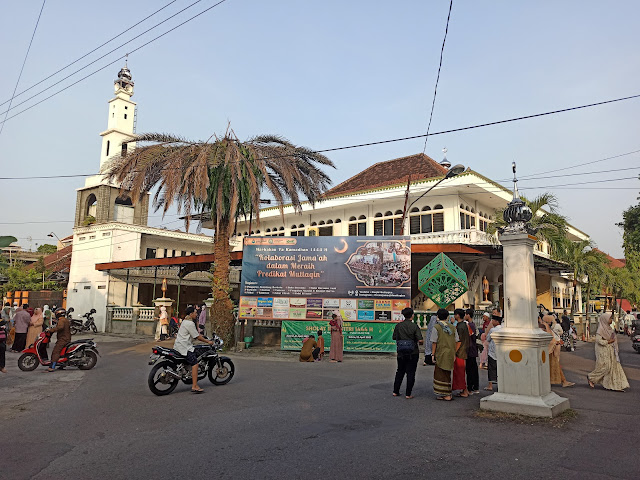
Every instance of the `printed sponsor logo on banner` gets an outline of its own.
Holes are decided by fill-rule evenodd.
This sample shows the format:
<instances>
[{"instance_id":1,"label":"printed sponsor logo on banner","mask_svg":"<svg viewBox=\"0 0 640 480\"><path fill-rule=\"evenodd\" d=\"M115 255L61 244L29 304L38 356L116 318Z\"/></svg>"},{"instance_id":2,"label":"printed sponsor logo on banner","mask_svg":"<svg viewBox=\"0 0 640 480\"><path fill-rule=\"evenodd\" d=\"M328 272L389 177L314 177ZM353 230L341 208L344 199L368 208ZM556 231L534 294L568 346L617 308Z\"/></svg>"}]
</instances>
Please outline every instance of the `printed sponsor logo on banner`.
<instances>
[{"instance_id":1,"label":"printed sponsor logo on banner","mask_svg":"<svg viewBox=\"0 0 640 480\"><path fill-rule=\"evenodd\" d=\"M386 311L391 310L391 300L375 300L375 310L382 310Z\"/></svg>"},{"instance_id":2,"label":"printed sponsor logo on banner","mask_svg":"<svg viewBox=\"0 0 640 480\"><path fill-rule=\"evenodd\" d=\"M323 299L319 298L308 298L307 301L307 308L322 309Z\"/></svg>"},{"instance_id":3,"label":"printed sponsor logo on banner","mask_svg":"<svg viewBox=\"0 0 640 480\"><path fill-rule=\"evenodd\" d=\"M269 297L258 297L257 302L258 307L272 307L273 305L273 298Z\"/></svg>"},{"instance_id":4,"label":"printed sponsor logo on banner","mask_svg":"<svg viewBox=\"0 0 640 480\"><path fill-rule=\"evenodd\" d=\"M293 307L302 308L306 308L306 298L302 297L291 297L293 298L289 298L290 306Z\"/></svg>"},{"instance_id":5,"label":"printed sponsor logo on banner","mask_svg":"<svg viewBox=\"0 0 640 480\"><path fill-rule=\"evenodd\" d=\"M404 309L405 308L410 307L410 301L408 300L393 300L392 303L392 310L396 310L400 311Z\"/></svg>"},{"instance_id":6,"label":"printed sponsor logo on banner","mask_svg":"<svg viewBox=\"0 0 640 480\"><path fill-rule=\"evenodd\" d=\"M357 309L360 310L364 309L365 310L373 310L374 308L374 300L358 300Z\"/></svg>"},{"instance_id":7,"label":"printed sponsor logo on banner","mask_svg":"<svg viewBox=\"0 0 640 480\"><path fill-rule=\"evenodd\" d=\"M289 308L275 307L273 309L273 318L283 319L284 318L289 318Z\"/></svg>"},{"instance_id":8,"label":"printed sponsor logo on banner","mask_svg":"<svg viewBox=\"0 0 640 480\"><path fill-rule=\"evenodd\" d=\"M340 300L338 299L324 299L323 302L323 309L338 309L340 305Z\"/></svg>"},{"instance_id":9,"label":"printed sponsor logo on banner","mask_svg":"<svg viewBox=\"0 0 640 480\"><path fill-rule=\"evenodd\" d=\"M289 318L294 319L299 319L301 320L306 318L306 308L290 308L289 311Z\"/></svg>"},{"instance_id":10,"label":"printed sponsor logo on banner","mask_svg":"<svg viewBox=\"0 0 640 480\"><path fill-rule=\"evenodd\" d=\"M272 318L272 308L262 308L258 307L257 309L256 318L262 318L267 319Z\"/></svg>"},{"instance_id":11,"label":"printed sponsor logo on banner","mask_svg":"<svg viewBox=\"0 0 640 480\"><path fill-rule=\"evenodd\" d=\"M363 321L372 321L375 319L373 310L369 311L370 310L358 310L357 315L357 319Z\"/></svg>"},{"instance_id":12,"label":"printed sponsor logo on banner","mask_svg":"<svg viewBox=\"0 0 640 480\"><path fill-rule=\"evenodd\" d=\"M273 307L289 307L289 298L287 297L274 297L273 300Z\"/></svg>"},{"instance_id":13,"label":"printed sponsor logo on banner","mask_svg":"<svg viewBox=\"0 0 640 480\"><path fill-rule=\"evenodd\" d=\"M392 314L392 320L395 321L403 321L404 319L404 317L401 312L395 311L393 311Z\"/></svg>"},{"instance_id":14,"label":"printed sponsor logo on banner","mask_svg":"<svg viewBox=\"0 0 640 480\"><path fill-rule=\"evenodd\" d=\"M376 311L375 314L375 320L380 321L391 321L391 311Z\"/></svg>"},{"instance_id":15,"label":"printed sponsor logo on banner","mask_svg":"<svg viewBox=\"0 0 640 480\"><path fill-rule=\"evenodd\" d=\"M353 299L341 299L340 302L340 309L350 309L354 310L357 309L357 300Z\"/></svg>"},{"instance_id":16,"label":"printed sponsor logo on banner","mask_svg":"<svg viewBox=\"0 0 640 480\"><path fill-rule=\"evenodd\" d=\"M307 319L311 319L315 320L323 318L322 317L322 310L318 309L307 309L306 316Z\"/></svg>"},{"instance_id":17,"label":"printed sponsor logo on banner","mask_svg":"<svg viewBox=\"0 0 640 480\"><path fill-rule=\"evenodd\" d=\"M340 310L340 314L344 320L349 320L353 321L357 320L357 311L354 309L343 309L345 310Z\"/></svg>"},{"instance_id":18,"label":"printed sponsor logo on banner","mask_svg":"<svg viewBox=\"0 0 640 480\"><path fill-rule=\"evenodd\" d=\"M256 307L240 307L239 313L239 317L242 318L248 318L246 317L252 318L256 316Z\"/></svg>"},{"instance_id":19,"label":"printed sponsor logo on banner","mask_svg":"<svg viewBox=\"0 0 640 480\"><path fill-rule=\"evenodd\" d=\"M240 302L240 306L243 307L256 307L257 305L257 298L253 297L241 297Z\"/></svg>"}]
</instances>

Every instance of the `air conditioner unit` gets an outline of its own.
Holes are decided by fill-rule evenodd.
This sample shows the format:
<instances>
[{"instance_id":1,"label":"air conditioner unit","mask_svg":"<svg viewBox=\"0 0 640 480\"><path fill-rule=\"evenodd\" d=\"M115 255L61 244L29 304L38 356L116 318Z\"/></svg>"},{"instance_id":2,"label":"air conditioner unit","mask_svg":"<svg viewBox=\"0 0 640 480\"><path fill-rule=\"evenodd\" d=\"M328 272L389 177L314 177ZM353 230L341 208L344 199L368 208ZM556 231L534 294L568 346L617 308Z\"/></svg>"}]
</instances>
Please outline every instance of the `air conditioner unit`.
<instances>
[{"instance_id":1,"label":"air conditioner unit","mask_svg":"<svg viewBox=\"0 0 640 480\"><path fill-rule=\"evenodd\" d=\"M307 232L307 236L319 236L319 228L317 227L308 227Z\"/></svg>"}]
</instances>

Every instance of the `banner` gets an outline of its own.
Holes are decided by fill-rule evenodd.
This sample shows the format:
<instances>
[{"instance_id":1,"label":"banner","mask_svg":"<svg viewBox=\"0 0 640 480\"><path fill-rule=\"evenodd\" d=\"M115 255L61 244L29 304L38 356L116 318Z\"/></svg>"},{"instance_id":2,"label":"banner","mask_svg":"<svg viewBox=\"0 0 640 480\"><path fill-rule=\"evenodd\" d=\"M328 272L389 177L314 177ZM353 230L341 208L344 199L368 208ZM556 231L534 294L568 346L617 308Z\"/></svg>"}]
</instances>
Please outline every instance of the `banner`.
<instances>
[{"instance_id":1,"label":"banner","mask_svg":"<svg viewBox=\"0 0 640 480\"><path fill-rule=\"evenodd\" d=\"M409 237L252 237L244 238L243 257L239 312L240 318L305 320L330 319L333 313L341 314L344 321L370 321L385 322L402 320L400 313L402 309L410 305L411 283L411 250Z\"/></svg>"},{"instance_id":2,"label":"banner","mask_svg":"<svg viewBox=\"0 0 640 480\"><path fill-rule=\"evenodd\" d=\"M349 322L343 322L344 351L359 352L396 352L396 343L392 338L395 323ZM328 356L331 340L330 330L328 321L292 321L284 320L281 326L281 350L301 350L303 339L313 334L317 342L317 331L322 329L325 342L325 349Z\"/></svg>"}]
</instances>

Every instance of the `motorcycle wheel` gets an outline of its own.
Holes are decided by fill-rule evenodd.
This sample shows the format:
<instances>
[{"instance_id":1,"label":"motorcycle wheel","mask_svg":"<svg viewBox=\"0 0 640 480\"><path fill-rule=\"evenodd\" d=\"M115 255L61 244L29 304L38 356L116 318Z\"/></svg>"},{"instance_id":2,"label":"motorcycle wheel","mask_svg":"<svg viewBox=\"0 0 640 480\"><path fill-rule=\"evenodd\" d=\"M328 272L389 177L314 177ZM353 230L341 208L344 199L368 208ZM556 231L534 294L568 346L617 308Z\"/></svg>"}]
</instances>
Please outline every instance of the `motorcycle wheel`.
<instances>
[{"instance_id":1,"label":"motorcycle wheel","mask_svg":"<svg viewBox=\"0 0 640 480\"><path fill-rule=\"evenodd\" d=\"M36 369L40 363L37 356L33 353L25 353L19 357L18 362L18 366L20 370L25 371L32 371Z\"/></svg>"},{"instance_id":2,"label":"motorcycle wheel","mask_svg":"<svg viewBox=\"0 0 640 480\"><path fill-rule=\"evenodd\" d=\"M96 364L98 359L96 353L91 350L85 350L83 356L84 357L86 358L86 362L83 364L79 364L78 367L81 370L89 370L93 368Z\"/></svg>"},{"instance_id":3,"label":"motorcycle wheel","mask_svg":"<svg viewBox=\"0 0 640 480\"><path fill-rule=\"evenodd\" d=\"M215 385L224 385L228 383L234 376L235 368L233 362L228 358L224 358L220 360L220 367L213 361L209 363L209 367L208 374L209 380Z\"/></svg>"},{"instance_id":4,"label":"motorcycle wheel","mask_svg":"<svg viewBox=\"0 0 640 480\"><path fill-rule=\"evenodd\" d=\"M172 362L167 361L161 361L155 365L150 372L148 379L148 385L151 392L158 396L168 395L175 389L178 383L178 379L173 379L163 382L163 378L166 378L165 370L173 366ZM159 385L167 388L158 388Z\"/></svg>"},{"instance_id":5,"label":"motorcycle wheel","mask_svg":"<svg viewBox=\"0 0 640 480\"><path fill-rule=\"evenodd\" d=\"M71 325L70 330L71 335L74 335L78 333L78 331L76 327L72 326Z\"/></svg>"},{"instance_id":6,"label":"motorcycle wheel","mask_svg":"<svg viewBox=\"0 0 640 480\"><path fill-rule=\"evenodd\" d=\"M91 324L91 329L94 334L97 333L98 333L97 328L95 324Z\"/></svg>"}]
</instances>

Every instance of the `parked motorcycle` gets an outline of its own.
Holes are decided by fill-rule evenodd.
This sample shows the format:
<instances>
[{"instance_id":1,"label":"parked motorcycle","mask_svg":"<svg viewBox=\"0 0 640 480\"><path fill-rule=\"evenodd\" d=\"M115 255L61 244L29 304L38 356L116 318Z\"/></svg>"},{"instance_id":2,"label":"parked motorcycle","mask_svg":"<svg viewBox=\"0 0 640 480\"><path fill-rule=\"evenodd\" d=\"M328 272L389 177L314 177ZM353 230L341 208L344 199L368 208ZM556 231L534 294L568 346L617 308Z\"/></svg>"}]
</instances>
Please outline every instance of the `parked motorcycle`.
<instances>
[{"instance_id":1,"label":"parked motorcycle","mask_svg":"<svg viewBox=\"0 0 640 480\"><path fill-rule=\"evenodd\" d=\"M160 346L154 346L150 358L149 365L153 365L148 378L148 386L155 395L161 396L170 394L176 387L180 379L187 385L192 384L192 366L187 363L186 358L174 349L167 348ZM195 351L198 361L198 380L204 379L206 375L214 385L225 385L234 377L235 368L230 358L217 354L223 345L223 340L214 334L214 345L194 345Z\"/></svg>"},{"instance_id":2,"label":"parked motorcycle","mask_svg":"<svg viewBox=\"0 0 640 480\"><path fill-rule=\"evenodd\" d=\"M70 331L72 335L74 335L79 332L90 331L97 334L97 328L94 321L93 315L97 311L93 309L81 316L87 320L84 322L80 319L74 319L70 318Z\"/></svg>"},{"instance_id":3,"label":"parked motorcycle","mask_svg":"<svg viewBox=\"0 0 640 480\"><path fill-rule=\"evenodd\" d=\"M84 339L71 342L62 349L57 365L61 368L69 366L76 366L82 370L90 370L96 365L99 353L97 349L97 344L91 339ZM47 347L51 339L51 333L43 331L31 346L23 351L18 360L18 367L23 371L34 371L39 365L50 366L51 362L48 357Z\"/></svg>"}]
</instances>

